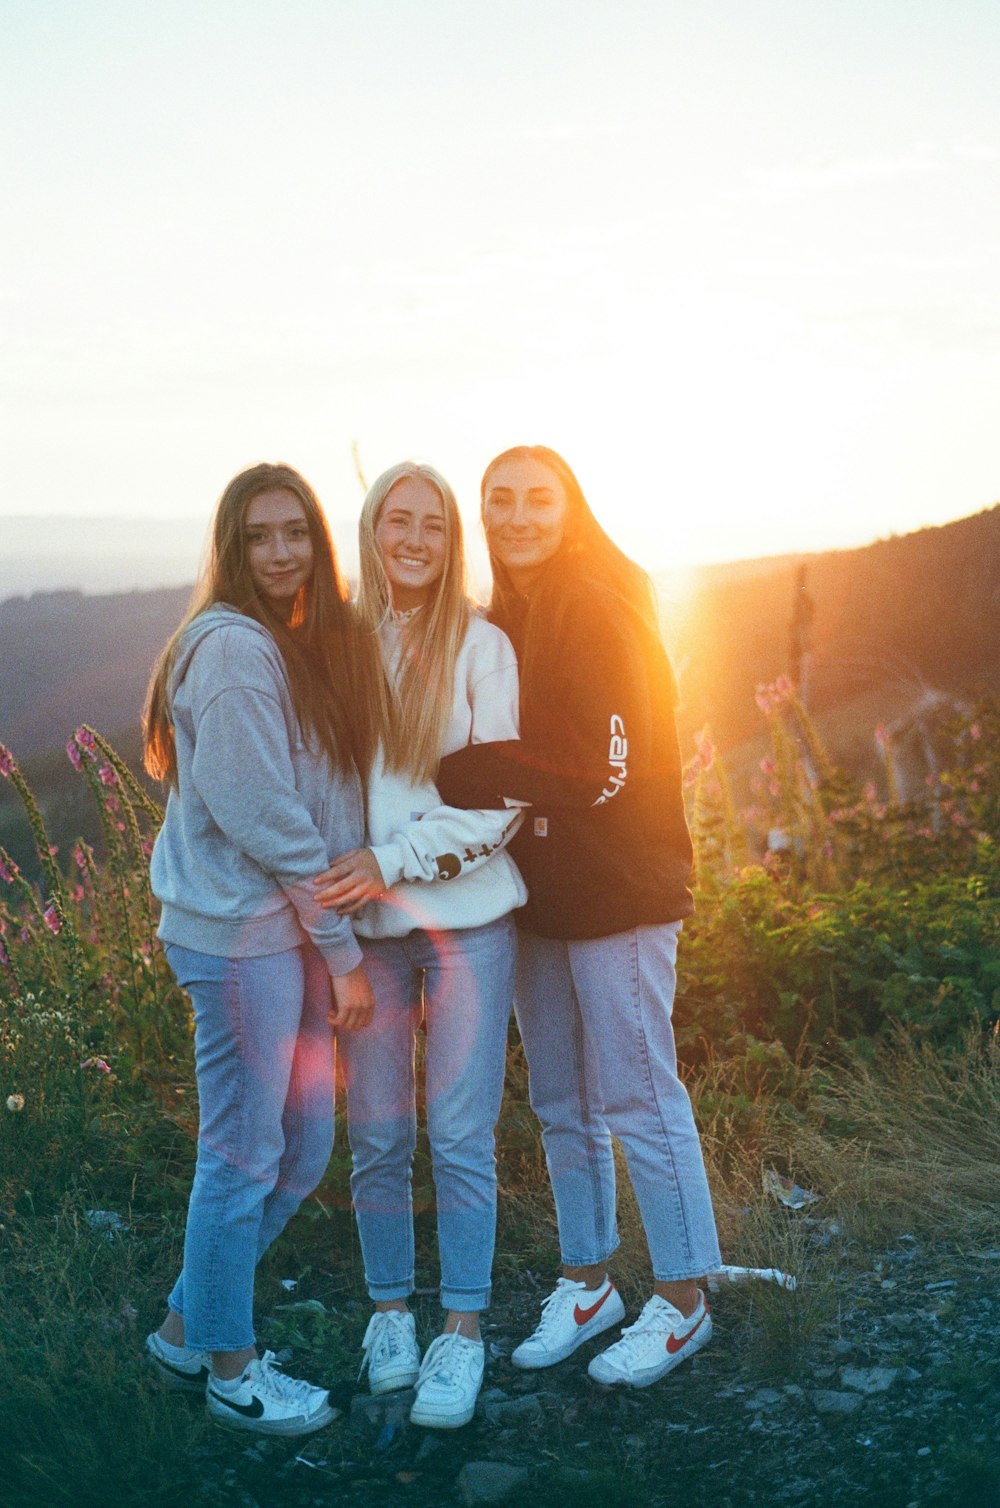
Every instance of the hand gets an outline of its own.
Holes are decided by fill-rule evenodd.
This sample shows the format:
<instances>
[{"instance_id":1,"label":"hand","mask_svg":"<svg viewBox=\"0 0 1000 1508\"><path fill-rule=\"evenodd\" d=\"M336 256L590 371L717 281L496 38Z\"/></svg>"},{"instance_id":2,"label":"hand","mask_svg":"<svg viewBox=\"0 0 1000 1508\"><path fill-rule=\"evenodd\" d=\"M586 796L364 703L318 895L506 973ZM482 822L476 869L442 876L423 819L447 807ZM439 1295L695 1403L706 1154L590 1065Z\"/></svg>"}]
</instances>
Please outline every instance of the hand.
<instances>
[{"instance_id":1,"label":"hand","mask_svg":"<svg viewBox=\"0 0 1000 1508\"><path fill-rule=\"evenodd\" d=\"M336 909L341 915L353 915L367 902L384 894L386 889L384 879L371 848L362 848L341 854L327 871L313 880L318 902L324 909Z\"/></svg>"},{"instance_id":2,"label":"hand","mask_svg":"<svg viewBox=\"0 0 1000 1508\"><path fill-rule=\"evenodd\" d=\"M331 976L331 990L334 1002L329 1014L330 1024L338 1029L352 1031L362 1029L370 1024L374 1014L375 1000L370 983L362 967L358 966L348 974Z\"/></svg>"}]
</instances>

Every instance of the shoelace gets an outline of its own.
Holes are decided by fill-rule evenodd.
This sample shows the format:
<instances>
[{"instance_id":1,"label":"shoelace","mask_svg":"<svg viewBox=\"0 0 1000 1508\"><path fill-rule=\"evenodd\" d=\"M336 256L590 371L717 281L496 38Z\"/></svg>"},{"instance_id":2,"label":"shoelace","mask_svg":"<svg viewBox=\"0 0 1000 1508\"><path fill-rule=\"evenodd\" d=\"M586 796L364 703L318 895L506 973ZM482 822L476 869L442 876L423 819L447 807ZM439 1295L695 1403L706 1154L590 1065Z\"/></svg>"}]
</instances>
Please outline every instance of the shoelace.
<instances>
[{"instance_id":1,"label":"shoelace","mask_svg":"<svg viewBox=\"0 0 1000 1508\"><path fill-rule=\"evenodd\" d=\"M456 1330L440 1336L429 1347L422 1362L418 1379L418 1387L428 1382L435 1382L448 1386L461 1379L461 1374L467 1367L474 1353L461 1343L469 1340Z\"/></svg>"},{"instance_id":2,"label":"shoelace","mask_svg":"<svg viewBox=\"0 0 1000 1508\"><path fill-rule=\"evenodd\" d=\"M620 1350L629 1356L641 1346L643 1336L650 1330L667 1328L672 1331L679 1324L685 1323L684 1316L670 1305L666 1311L658 1305L647 1303L634 1323L622 1330L620 1339L608 1350Z\"/></svg>"},{"instance_id":3,"label":"shoelace","mask_svg":"<svg viewBox=\"0 0 1000 1508\"><path fill-rule=\"evenodd\" d=\"M280 1401L296 1403L307 1402L310 1395L320 1390L304 1380L290 1377L280 1371L281 1365L272 1351L265 1351L259 1362L258 1385L261 1391Z\"/></svg>"},{"instance_id":4,"label":"shoelace","mask_svg":"<svg viewBox=\"0 0 1000 1508\"><path fill-rule=\"evenodd\" d=\"M376 1361L383 1359L391 1360L404 1349L404 1338L401 1332L405 1326L405 1311L389 1310L375 1313L369 1322L362 1344L363 1356L358 1376L359 1382L375 1356Z\"/></svg>"},{"instance_id":5,"label":"shoelace","mask_svg":"<svg viewBox=\"0 0 1000 1508\"><path fill-rule=\"evenodd\" d=\"M531 1338L544 1339L547 1331L559 1322L563 1310L571 1299L575 1302L581 1293L579 1285L561 1276L557 1281L556 1288L542 1300L540 1320Z\"/></svg>"}]
</instances>

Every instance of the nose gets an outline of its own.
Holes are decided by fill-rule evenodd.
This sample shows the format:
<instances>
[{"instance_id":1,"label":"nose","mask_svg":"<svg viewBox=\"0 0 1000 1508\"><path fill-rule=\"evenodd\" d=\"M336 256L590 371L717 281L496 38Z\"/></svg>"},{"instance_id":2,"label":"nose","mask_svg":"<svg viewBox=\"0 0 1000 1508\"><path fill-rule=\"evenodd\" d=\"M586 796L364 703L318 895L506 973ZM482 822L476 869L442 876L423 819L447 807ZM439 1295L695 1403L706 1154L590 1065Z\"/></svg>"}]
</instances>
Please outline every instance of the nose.
<instances>
[{"instance_id":1,"label":"nose","mask_svg":"<svg viewBox=\"0 0 1000 1508\"><path fill-rule=\"evenodd\" d=\"M529 522L527 499L518 496L514 501L509 517L509 525L516 530L521 530L527 527Z\"/></svg>"},{"instance_id":2,"label":"nose","mask_svg":"<svg viewBox=\"0 0 1000 1508\"><path fill-rule=\"evenodd\" d=\"M272 539L271 555L273 560L277 562L282 562L290 558L290 548L289 543L281 531L277 531Z\"/></svg>"}]
</instances>

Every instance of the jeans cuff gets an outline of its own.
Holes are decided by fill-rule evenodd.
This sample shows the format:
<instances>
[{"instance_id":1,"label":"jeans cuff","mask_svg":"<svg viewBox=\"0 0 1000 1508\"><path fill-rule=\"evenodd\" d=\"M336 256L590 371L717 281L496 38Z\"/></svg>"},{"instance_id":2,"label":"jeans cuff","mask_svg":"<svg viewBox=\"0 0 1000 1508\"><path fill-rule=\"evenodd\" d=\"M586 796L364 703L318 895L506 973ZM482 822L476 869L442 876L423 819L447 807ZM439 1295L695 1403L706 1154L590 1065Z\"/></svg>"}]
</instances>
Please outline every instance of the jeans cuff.
<instances>
[{"instance_id":1,"label":"jeans cuff","mask_svg":"<svg viewBox=\"0 0 1000 1508\"><path fill-rule=\"evenodd\" d=\"M474 1289L447 1288L442 1286L440 1293L440 1301L442 1308L449 1311L470 1312L481 1312L489 1307L491 1299L491 1290L490 1286Z\"/></svg>"},{"instance_id":2,"label":"jeans cuff","mask_svg":"<svg viewBox=\"0 0 1000 1508\"><path fill-rule=\"evenodd\" d=\"M620 1245L620 1239L616 1231L611 1243L604 1251L595 1255L571 1256L560 1252L560 1262L562 1266L573 1267L595 1266L609 1261L611 1257Z\"/></svg>"},{"instance_id":3,"label":"jeans cuff","mask_svg":"<svg viewBox=\"0 0 1000 1508\"><path fill-rule=\"evenodd\" d=\"M414 1278L412 1274L409 1278L392 1282L375 1283L367 1279L367 1287L369 1298L374 1302L382 1302L401 1299L407 1299L414 1292Z\"/></svg>"}]
</instances>

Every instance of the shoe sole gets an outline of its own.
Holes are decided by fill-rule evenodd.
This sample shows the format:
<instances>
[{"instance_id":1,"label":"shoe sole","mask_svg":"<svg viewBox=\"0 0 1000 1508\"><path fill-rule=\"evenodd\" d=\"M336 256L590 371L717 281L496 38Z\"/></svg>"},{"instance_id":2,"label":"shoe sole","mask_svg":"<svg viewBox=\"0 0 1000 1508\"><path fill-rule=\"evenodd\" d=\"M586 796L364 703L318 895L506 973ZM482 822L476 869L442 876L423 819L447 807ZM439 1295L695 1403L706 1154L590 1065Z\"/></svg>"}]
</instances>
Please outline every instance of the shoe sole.
<instances>
[{"instance_id":1,"label":"shoe sole","mask_svg":"<svg viewBox=\"0 0 1000 1508\"><path fill-rule=\"evenodd\" d=\"M422 1415L416 1405L410 1412L409 1419L411 1423L422 1427L447 1430L460 1428L469 1423L473 1419L475 1412L475 1402L472 1407L460 1415L441 1415L430 1413Z\"/></svg>"},{"instance_id":2,"label":"shoe sole","mask_svg":"<svg viewBox=\"0 0 1000 1508\"><path fill-rule=\"evenodd\" d=\"M604 1386L621 1386L639 1388L651 1386L695 1354L708 1342L712 1334L712 1322L710 1313L706 1312L706 1316L699 1330L679 1352L672 1356L668 1356L665 1363L654 1369L647 1369L647 1373L632 1378L616 1375L605 1377L595 1371L601 1360L601 1356L595 1357L588 1368L588 1376L594 1381Z\"/></svg>"},{"instance_id":3,"label":"shoe sole","mask_svg":"<svg viewBox=\"0 0 1000 1508\"><path fill-rule=\"evenodd\" d=\"M419 1376L419 1366L387 1377L380 1378L376 1384L369 1379L369 1390L372 1396L378 1396L391 1392L404 1390L415 1386Z\"/></svg>"},{"instance_id":4,"label":"shoe sole","mask_svg":"<svg viewBox=\"0 0 1000 1508\"><path fill-rule=\"evenodd\" d=\"M147 1360L161 1385L171 1391L192 1393L204 1397L210 1369L203 1366L197 1373L187 1374L163 1360L147 1345L146 1350Z\"/></svg>"},{"instance_id":5,"label":"shoe sole","mask_svg":"<svg viewBox=\"0 0 1000 1508\"><path fill-rule=\"evenodd\" d=\"M270 1420L244 1418L238 1415L224 1414L216 1411L209 1400L206 1405L209 1417L223 1428L263 1435L294 1437L310 1434L325 1427L340 1416L342 1411L330 1405L308 1419Z\"/></svg>"},{"instance_id":6,"label":"shoe sole","mask_svg":"<svg viewBox=\"0 0 1000 1508\"><path fill-rule=\"evenodd\" d=\"M625 1318L625 1308L619 1296L619 1303L606 1315L602 1312L596 1319L580 1327L580 1333L575 1337L570 1345L555 1352L545 1352L537 1359L531 1357L518 1359L518 1351L522 1348L516 1348L511 1357L512 1364L520 1369L527 1370L540 1370L558 1364L566 1359L589 1340L618 1324Z\"/></svg>"}]
</instances>

